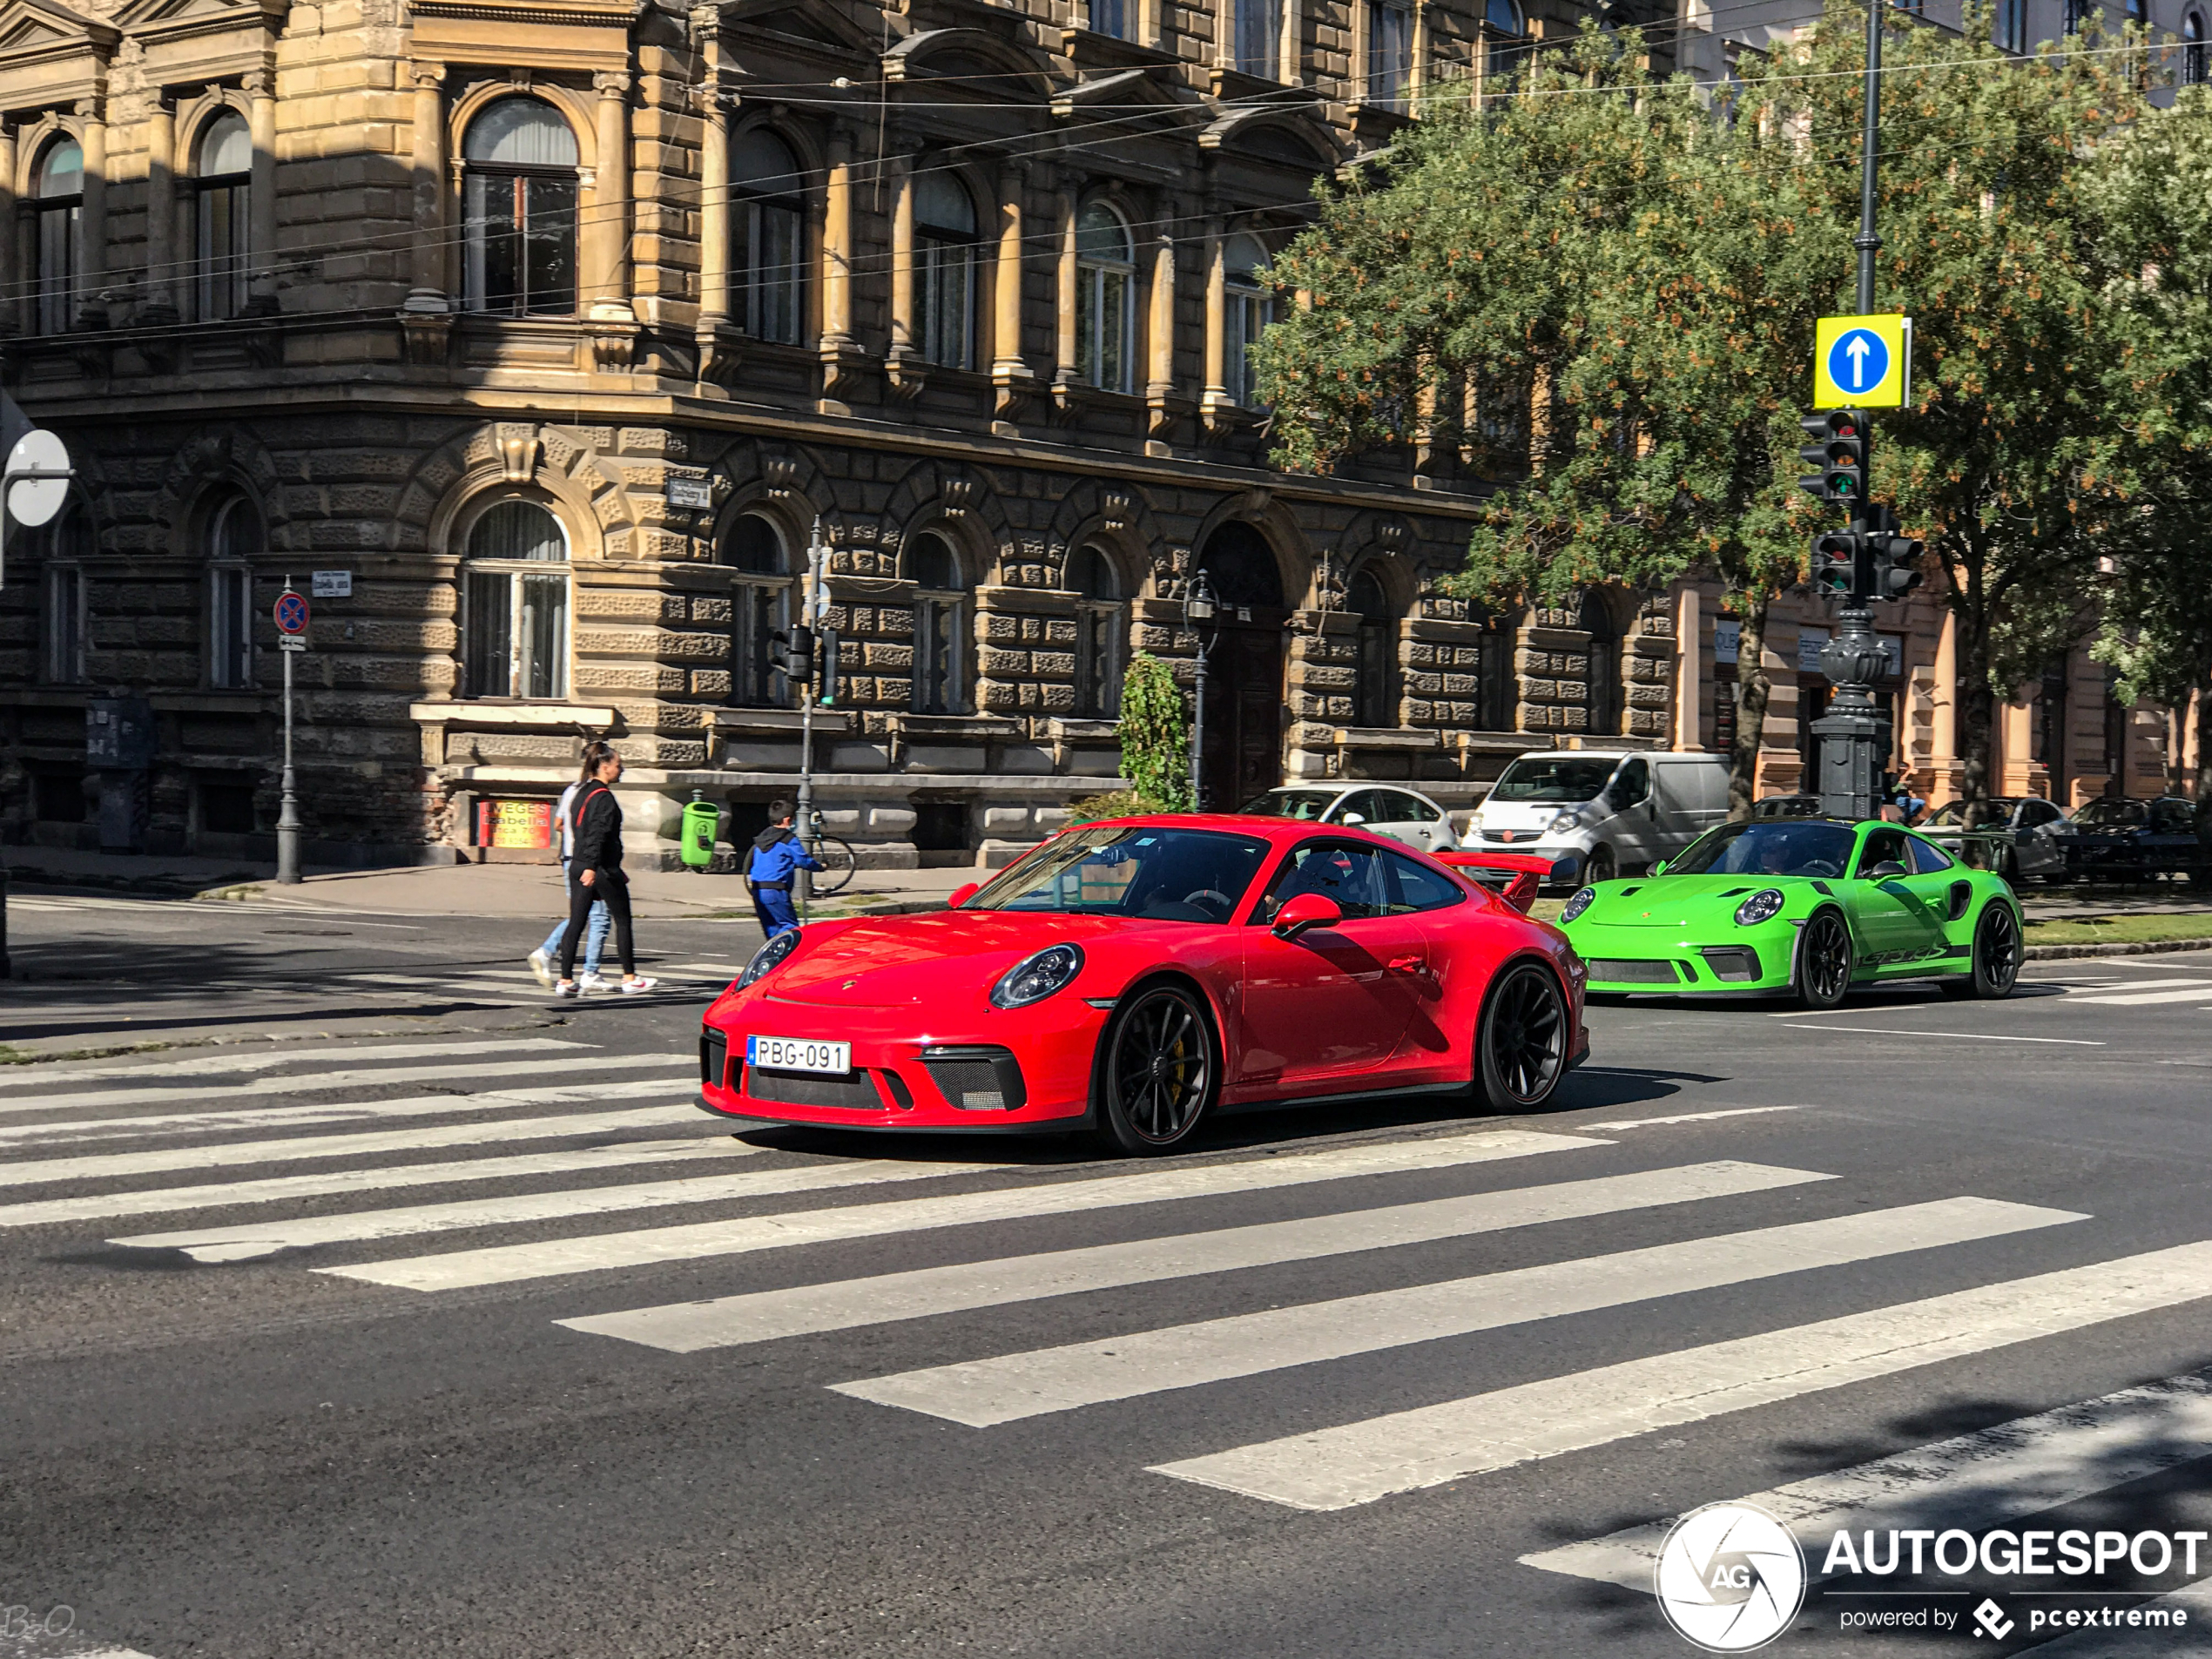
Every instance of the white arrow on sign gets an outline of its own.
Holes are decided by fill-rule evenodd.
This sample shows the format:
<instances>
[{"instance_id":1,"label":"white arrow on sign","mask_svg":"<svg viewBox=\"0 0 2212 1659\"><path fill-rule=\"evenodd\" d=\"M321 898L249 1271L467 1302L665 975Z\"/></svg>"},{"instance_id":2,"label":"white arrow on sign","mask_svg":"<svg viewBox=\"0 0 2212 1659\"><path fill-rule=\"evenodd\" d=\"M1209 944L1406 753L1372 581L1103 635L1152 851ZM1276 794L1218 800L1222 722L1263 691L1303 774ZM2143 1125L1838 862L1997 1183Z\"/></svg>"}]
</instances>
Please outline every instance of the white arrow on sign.
<instances>
[{"instance_id":1,"label":"white arrow on sign","mask_svg":"<svg viewBox=\"0 0 2212 1659\"><path fill-rule=\"evenodd\" d=\"M1871 348L1865 334L1854 334L1846 346L1846 354L1852 361L1852 385L1854 390L1864 390L1864 368Z\"/></svg>"}]
</instances>

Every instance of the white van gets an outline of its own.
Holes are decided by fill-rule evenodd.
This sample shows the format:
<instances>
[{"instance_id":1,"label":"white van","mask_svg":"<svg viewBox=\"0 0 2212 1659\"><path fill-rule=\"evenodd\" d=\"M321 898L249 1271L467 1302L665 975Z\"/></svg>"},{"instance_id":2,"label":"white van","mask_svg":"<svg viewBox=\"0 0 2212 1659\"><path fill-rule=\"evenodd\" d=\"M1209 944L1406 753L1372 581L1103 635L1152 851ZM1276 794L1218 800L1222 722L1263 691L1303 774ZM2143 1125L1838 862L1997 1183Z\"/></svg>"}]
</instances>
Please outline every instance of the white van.
<instances>
[{"instance_id":1,"label":"white van","mask_svg":"<svg viewBox=\"0 0 2212 1659\"><path fill-rule=\"evenodd\" d=\"M1716 754L1581 750L1521 754L1507 767L1474 816L1467 846L1528 852L1554 858L1554 881L1578 884L1638 871L1676 854L1700 833L1727 818L1730 766L1725 758Z\"/></svg>"}]
</instances>

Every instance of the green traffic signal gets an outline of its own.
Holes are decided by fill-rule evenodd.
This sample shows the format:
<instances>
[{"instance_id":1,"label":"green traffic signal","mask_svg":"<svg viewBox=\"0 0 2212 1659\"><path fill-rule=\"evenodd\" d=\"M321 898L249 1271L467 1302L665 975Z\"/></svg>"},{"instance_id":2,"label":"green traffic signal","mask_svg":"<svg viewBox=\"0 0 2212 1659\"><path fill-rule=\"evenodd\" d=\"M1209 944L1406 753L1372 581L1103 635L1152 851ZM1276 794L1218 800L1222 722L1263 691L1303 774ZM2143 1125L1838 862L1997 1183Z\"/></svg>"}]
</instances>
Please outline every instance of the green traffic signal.
<instances>
[{"instance_id":1,"label":"green traffic signal","mask_svg":"<svg viewBox=\"0 0 2212 1659\"><path fill-rule=\"evenodd\" d=\"M1815 476L1799 478L1798 486L1817 499L1831 503L1851 503L1861 499L1864 495L1867 424L1861 412L1848 409L1824 412L1800 419L1800 429L1817 441L1800 448L1800 461L1820 470Z\"/></svg>"},{"instance_id":2,"label":"green traffic signal","mask_svg":"<svg viewBox=\"0 0 2212 1659\"><path fill-rule=\"evenodd\" d=\"M1848 597L1854 586L1859 538L1854 531L1844 530L1823 533L1811 541L1811 577L1815 585L1838 598Z\"/></svg>"}]
</instances>

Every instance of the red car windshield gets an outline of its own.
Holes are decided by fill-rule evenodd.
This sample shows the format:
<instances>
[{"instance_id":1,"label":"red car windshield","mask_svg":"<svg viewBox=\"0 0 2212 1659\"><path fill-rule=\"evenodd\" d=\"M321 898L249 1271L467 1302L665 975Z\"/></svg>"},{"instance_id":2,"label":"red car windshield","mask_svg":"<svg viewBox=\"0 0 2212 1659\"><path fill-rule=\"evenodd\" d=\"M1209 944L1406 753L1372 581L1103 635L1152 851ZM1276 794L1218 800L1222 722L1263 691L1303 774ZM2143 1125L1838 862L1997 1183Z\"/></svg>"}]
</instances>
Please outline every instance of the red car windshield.
<instances>
[{"instance_id":1,"label":"red car windshield","mask_svg":"<svg viewBox=\"0 0 2212 1659\"><path fill-rule=\"evenodd\" d=\"M988 883L961 906L961 909L1112 915L1153 921L1219 923L1227 921L1267 857L1268 842L1217 832L1127 825L1085 826L1065 832Z\"/></svg>"}]
</instances>

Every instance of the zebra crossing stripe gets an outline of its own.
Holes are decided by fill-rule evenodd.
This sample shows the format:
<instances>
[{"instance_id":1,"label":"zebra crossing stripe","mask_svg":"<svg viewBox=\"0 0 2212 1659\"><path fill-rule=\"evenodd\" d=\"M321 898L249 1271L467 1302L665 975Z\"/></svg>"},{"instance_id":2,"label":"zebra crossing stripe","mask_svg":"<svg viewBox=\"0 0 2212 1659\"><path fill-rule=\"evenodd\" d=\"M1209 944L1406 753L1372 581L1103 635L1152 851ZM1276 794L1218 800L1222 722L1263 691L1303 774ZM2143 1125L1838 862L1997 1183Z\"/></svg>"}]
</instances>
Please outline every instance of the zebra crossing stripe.
<instances>
[{"instance_id":1,"label":"zebra crossing stripe","mask_svg":"<svg viewBox=\"0 0 2212 1659\"><path fill-rule=\"evenodd\" d=\"M2076 1213L1967 1197L1707 1238L1116 1336L1093 1341L833 1385L837 1392L978 1427L1581 1312L2086 1219Z\"/></svg>"},{"instance_id":2,"label":"zebra crossing stripe","mask_svg":"<svg viewBox=\"0 0 2212 1659\"><path fill-rule=\"evenodd\" d=\"M629 1131L673 1125L704 1127L698 1108L687 1103L604 1112L273 1139L262 1141L0 1163L0 1186L18 1186L182 1170L406 1152L421 1149Z\"/></svg>"},{"instance_id":3,"label":"zebra crossing stripe","mask_svg":"<svg viewBox=\"0 0 2212 1659\"><path fill-rule=\"evenodd\" d=\"M848 1207L651 1229L323 1268L315 1271L390 1286L431 1291L744 1253L794 1245L984 1222L1075 1213L1150 1203L1275 1189L1370 1174L1399 1173L1605 1146L1608 1142L1524 1130L1492 1130L1452 1136L1338 1148L1319 1151Z\"/></svg>"},{"instance_id":4,"label":"zebra crossing stripe","mask_svg":"<svg viewBox=\"0 0 2212 1659\"><path fill-rule=\"evenodd\" d=\"M1393 1494L1924 1366L2212 1298L2212 1243L2197 1243L1936 1297L1631 1361L1155 1467L1152 1472L1286 1506L1316 1511L1352 1507Z\"/></svg>"},{"instance_id":5,"label":"zebra crossing stripe","mask_svg":"<svg viewBox=\"0 0 2212 1659\"><path fill-rule=\"evenodd\" d=\"M653 1097L681 1092L689 1083L693 1069L687 1065L678 1076L571 1084L559 1087L423 1096L390 1101L361 1101L226 1112L212 1109L124 1118L84 1119L0 1127L0 1145L25 1145L35 1150L50 1142L127 1138L182 1132L212 1132L262 1128L374 1121L384 1118L462 1114L496 1110L510 1107Z\"/></svg>"},{"instance_id":6,"label":"zebra crossing stripe","mask_svg":"<svg viewBox=\"0 0 2212 1659\"><path fill-rule=\"evenodd\" d=\"M486 1226L585 1217L650 1208L745 1199L853 1186L932 1179L966 1174L1003 1172L1010 1165L847 1162L836 1163L457 1201L451 1203L112 1238L108 1243L134 1248L180 1250L197 1261L213 1263L262 1257L289 1249Z\"/></svg>"},{"instance_id":7,"label":"zebra crossing stripe","mask_svg":"<svg viewBox=\"0 0 2212 1659\"><path fill-rule=\"evenodd\" d=\"M2069 1007L2093 1008L2141 1006L2205 1001L2212 996L2212 980L2199 981L2194 989L2138 991L2132 988L2123 994L2103 991L2075 995L2067 999Z\"/></svg>"},{"instance_id":8,"label":"zebra crossing stripe","mask_svg":"<svg viewBox=\"0 0 2212 1659\"><path fill-rule=\"evenodd\" d=\"M1292 1262L1779 1188L1834 1178L1812 1172L1724 1161L1195 1233L967 1264L556 1321L569 1328L677 1352L692 1352L1118 1287Z\"/></svg>"},{"instance_id":9,"label":"zebra crossing stripe","mask_svg":"<svg viewBox=\"0 0 2212 1659\"><path fill-rule=\"evenodd\" d=\"M56 1067L12 1068L0 1076L0 1092L117 1079L255 1073L294 1064L327 1060L399 1061L505 1052L546 1052L590 1049L593 1045L560 1039L529 1037L374 1047L356 1045L293 1049L271 1044L247 1049L231 1048L224 1053L132 1064Z\"/></svg>"},{"instance_id":10,"label":"zebra crossing stripe","mask_svg":"<svg viewBox=\"0 0 2212 1659\"><path fill-rule=\"evenodd\" d=\"M2040 1513L2195 1460L2212 1444L2212 1375L2193 1373L2083 1401L1742 1498L1816 1540L1876 1515L1884 1527L1929 1525L1979 1530L2010 1517ZM1545 1570L1650 1592L1657 1554L1672 1518L1522 1556L1521 1563Z\"/></svg>"},{"instance_id":11,"label":"zebra crossing stripe","mask_svg":"<svg viewBox=\"0 0 2212 1659\"><path fill-rule=\"evenodd\" d=\"M104 1106L172 1102L198 1097L230 1097L244 1095L283 1095L368 1084L455 1080L514 1075L519 1068L511 1060L429 1066L359 1069L301 1076L253 1079L222 1087L187 1083L98 1091L90 1096L64 1096L10 1101L0 1107L0 1112L23 1113L82 1104L89 1097ZM664 1054L563 1059L557 1065L562 1075L651 1068L696 1067L695 1055Z\"/></svg>"},{"instance_id":12,"label":"zebra crossing stripe","mask_svg":"<svg viewBox=\"0 0 2212 1659\"><path fill-rule=\"evenodd\" d=\"M148 1190L118 1192L0 1205L0 1228L12 1228L491 1179L600 1171L684 1161L751 1156L761 1150L718 1135L711 1139L641 1141L572 1150L477 1158L428 1164L388 1165Z\"/></svg>"}]
</instances>

